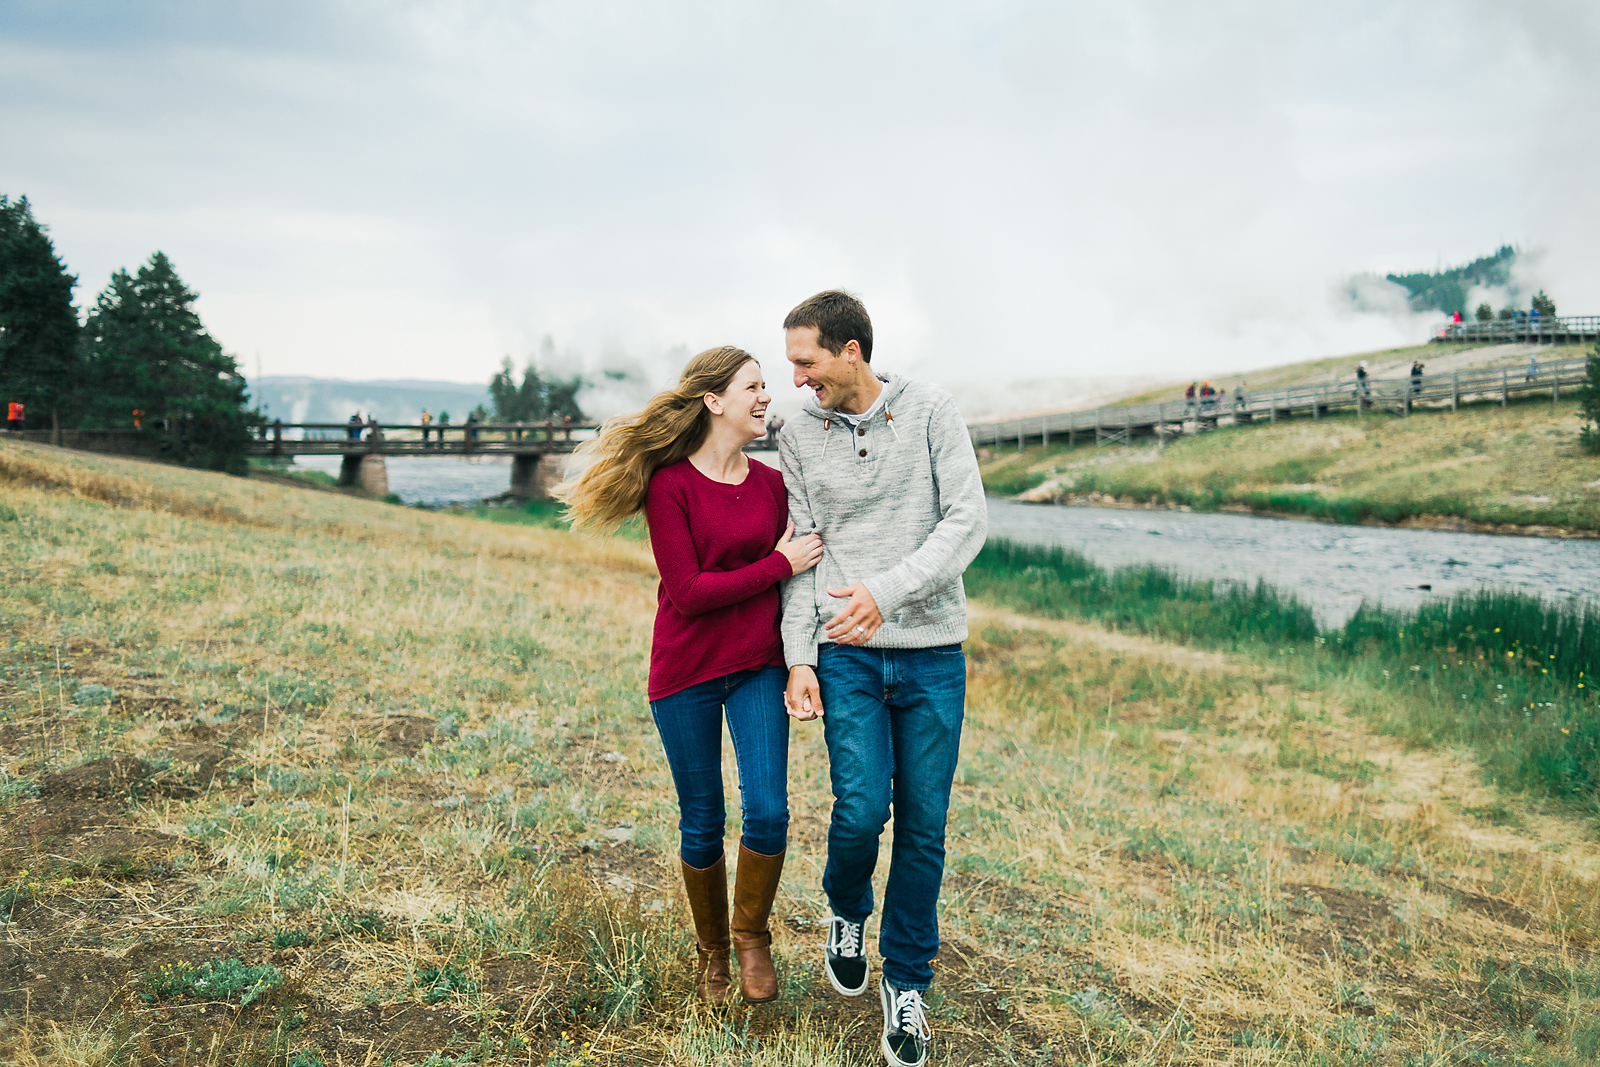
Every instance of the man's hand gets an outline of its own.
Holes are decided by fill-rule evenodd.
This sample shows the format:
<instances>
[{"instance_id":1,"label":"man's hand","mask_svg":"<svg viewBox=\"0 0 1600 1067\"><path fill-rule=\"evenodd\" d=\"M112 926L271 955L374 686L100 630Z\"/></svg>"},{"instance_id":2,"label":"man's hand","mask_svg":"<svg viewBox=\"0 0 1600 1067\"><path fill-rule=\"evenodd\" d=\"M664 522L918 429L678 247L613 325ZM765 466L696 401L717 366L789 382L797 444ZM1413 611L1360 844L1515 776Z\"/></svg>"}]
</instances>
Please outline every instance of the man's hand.
<instances>
[{"instance_id":1,"label":"man's hand","mask_svg":"<svg viewBox=\"0 0 1600 1067\"><path fill-rule=\"evenodd\" d=\"M809 721L823 716L823 707L820 695L820 687L814 669L808 665L798 665L790 668L788 684L784 697L786 711L793 718L803 721Z\"/></svg>"},{"instance_id":2,"label":"man's hand","mask_svg":"<svg viewBox=\"0 0 1600 1067\"><path fill-rule=\"evenodd\" d=\"M825 627L828 638L839 644L861 646L869 641L884 621L874 599L863 583L856 583L842 589L828 590L828 595L837 598L848 598L846 605Z\"/></svg>"}]
</instances>

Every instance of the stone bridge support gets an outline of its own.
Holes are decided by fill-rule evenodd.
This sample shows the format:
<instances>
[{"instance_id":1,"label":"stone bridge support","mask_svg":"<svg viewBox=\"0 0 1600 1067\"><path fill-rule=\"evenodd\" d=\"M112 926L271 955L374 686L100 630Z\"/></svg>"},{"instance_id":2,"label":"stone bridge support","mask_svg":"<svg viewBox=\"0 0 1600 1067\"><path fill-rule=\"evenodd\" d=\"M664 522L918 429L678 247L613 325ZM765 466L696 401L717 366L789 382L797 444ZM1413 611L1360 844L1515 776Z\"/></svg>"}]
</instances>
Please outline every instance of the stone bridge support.
<instances>
[{"instance_id":1,"label":"stone bridge support","mask_svg":"<svg viewBox=\"0 0 1600 1067\"><path fill-rule=\"evenodd\" d=\"M340 487L358 487L375 496L383 496L389 493L385 460L381 454L371 453L346 453L342 460L339 481Z\"/></svg>"},{"instance_id":2,"label":"stone bridge support","mask_svg":"<svg viewBox=\"0 0 1600 1067\"><path fill-rule=\"evenodd\" d=\"M545 455L538 453L520 453L514 454L510 490L510 495L519 500L548 499L550 489L562 480L563 457L555 454Z\"/></svg>"}]
</instances>

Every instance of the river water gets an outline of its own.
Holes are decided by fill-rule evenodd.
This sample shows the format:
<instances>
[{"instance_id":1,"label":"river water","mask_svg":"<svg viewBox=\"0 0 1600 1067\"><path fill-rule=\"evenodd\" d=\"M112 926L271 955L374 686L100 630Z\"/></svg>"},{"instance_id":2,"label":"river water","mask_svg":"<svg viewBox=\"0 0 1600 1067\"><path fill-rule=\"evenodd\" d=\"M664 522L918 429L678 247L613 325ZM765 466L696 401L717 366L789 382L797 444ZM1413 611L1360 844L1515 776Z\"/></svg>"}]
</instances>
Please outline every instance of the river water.
<instances>
[{"instance_id":1,"label":"river water","mask_svg":"<svg viewBox=\"0 0 1600 1067\"><path fill-rule=\"evenodd\" d=\"M507 456L451 457L419 457L392 456L384 458L390 491L398 495L404 503L438 506L454 503L469 503L503 494L510 489L512 459ZM303 469L319 470L337 478L342 460L341 456L302 456L296 458L295 465Z\"/></svg>"},{"instance_id":2,"label":"river water","mask_svg":"<svg viewBox=\"0 0 1600 1067\"><path fill-rule=\"evenodd\" d=\"M1338 525L1231 514L1024 504L990 498L990 534L1021 542L1062 546L1080 552L1098 564L1111 568L1150 563L1168 565L1187 575L1254 582L1263 579L1309 603L1323 626L1343 624L1364 599L1395 607L1414 607L1425 600L1492 583L1548 597L1595 597L1600 589L1600 542ZM510 488L509 457L390 457L386 460L390 489L406 503L432 506L471 502L498 495ZM297 465L338 475L340 457L299 457Z\"/></svg>"},{"instance_id":3,"label":"river water","mask_svg":"<svg viewBox=\"0 0 1600 1067\"><path fill-rule=\"evenodd\" d=\"M1230 514L1026 504L989 499L990 534L1018 542L1064 546L1108 568L1156 562L1191 576L1266 582L1296 595L1312 608L1322 626L1341 625L1366 599L1392 607L1414 607L1429 599L1488 585L1508 586L1545 597L1595 597L1600 589L1600 540L1570 540L1341 525Z\"/></svg>"}]
</instances>

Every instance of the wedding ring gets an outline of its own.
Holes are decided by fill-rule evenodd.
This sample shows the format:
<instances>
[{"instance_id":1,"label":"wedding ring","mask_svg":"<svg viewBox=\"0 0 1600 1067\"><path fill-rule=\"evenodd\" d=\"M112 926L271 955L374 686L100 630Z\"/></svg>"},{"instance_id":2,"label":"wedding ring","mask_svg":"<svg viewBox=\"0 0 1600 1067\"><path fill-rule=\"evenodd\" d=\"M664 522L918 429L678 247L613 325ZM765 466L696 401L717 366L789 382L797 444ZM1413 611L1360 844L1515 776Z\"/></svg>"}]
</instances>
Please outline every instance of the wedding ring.
<instances>
[{"instance_id":1,"label":"wedding ring","mask_svg":"<svg viewBox=\"0 0 1600 1067\"><path fill-rule=\"evenodd\" d=\"M855 625L853 632L860 633L865 633L865 628L861 625Z\"/></svg>"}]
</instances>

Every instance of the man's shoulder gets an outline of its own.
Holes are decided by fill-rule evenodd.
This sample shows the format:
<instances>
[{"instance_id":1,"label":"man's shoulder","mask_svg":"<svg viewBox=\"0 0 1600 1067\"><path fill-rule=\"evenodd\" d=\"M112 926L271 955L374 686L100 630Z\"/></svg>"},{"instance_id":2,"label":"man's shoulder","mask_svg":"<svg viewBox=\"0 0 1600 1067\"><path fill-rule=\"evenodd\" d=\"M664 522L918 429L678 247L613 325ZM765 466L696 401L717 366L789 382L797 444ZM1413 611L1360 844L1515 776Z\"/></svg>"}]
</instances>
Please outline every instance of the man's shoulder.
<instances>
[{"instance_id":1,"label":"man's shoulder","mask_svg":"<svg viewBox=\"0 0 1600 1067\"><path fill-rule=\"evenodd\" d=\"M931 381L921 379L901 378L902 384L898 398L902 406L925 406L931 408L947 403L954 403L954 396L941 385Z\"/></svg>"}]
</instances>

